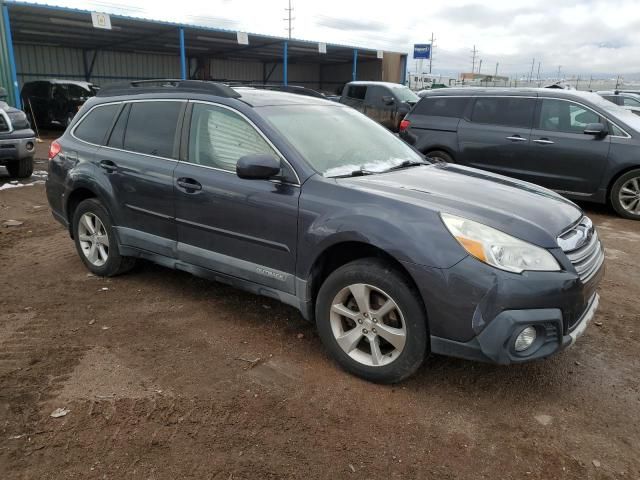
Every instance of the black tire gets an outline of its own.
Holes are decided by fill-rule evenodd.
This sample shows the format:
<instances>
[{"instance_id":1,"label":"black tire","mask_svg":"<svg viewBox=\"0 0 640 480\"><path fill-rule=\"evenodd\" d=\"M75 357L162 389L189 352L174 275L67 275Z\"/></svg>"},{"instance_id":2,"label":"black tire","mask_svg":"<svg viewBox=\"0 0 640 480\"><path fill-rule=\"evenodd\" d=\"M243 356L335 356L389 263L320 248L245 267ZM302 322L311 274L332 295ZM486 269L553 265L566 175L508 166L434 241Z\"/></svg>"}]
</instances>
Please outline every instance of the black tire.
<instances>
[{"instance_id":1,"label":"black tire","mask_svg":"<svg viewBox=\"0 0 640 480\"><path fill-rule=\"evenodd\" d=\"M31 177L33 173L33 157L26 157L14 161L7 164L6 167L8 172L11 177L21 178L22 179Z\"/></svg>"},{"instance_id":2,"label":"black tire","mask_svg":"<svg viewBox=\"0 0 640 480\"><path fill-rule=\"evenodd\" d=\"M320 338L332 356L346 371L370 381L378 383L396 383L412 375L422 364L428 352L428 325L424 306L418 294L409 280L389 263L376 258L367 258L350 262L331 273L321 286L316 302L316 322ZM381 366L370 366L355 360L340 347L331 327L331 310L333 301L340 292L351 284L365 283L386 293L397 305L403 318L406 331L406 339L403 349L393 361ZM359 330L360 326L356 324L355 328Z\"/></svg>"},{"instance_id":3,"label":"black tire","mask_svg":"<svg viewBox=\"0 0 640 480\"><path fill-rule=\"evenodd\" d=\"M118 243L110 216L108 212L98 200L94 198L90 198L82 201L76 208L74 212L72 222L74 239L77 251L83 262L90 271L96 275L109 277L118 275L126 272L132 269L135 264L135 259L130 257L125 257L120 255ZM103 265L97 266L91 263L83 251L80 240L79 225L82 215L89 213L97 217L102 223L107 234L109 243L107 260Z\"/></svg>"},{"instance_id":4,"label":"black tire","mask_svg":"<svg viewBox=\"0 0 640 480\"><path fill-rule=\"evenodd\" d=\"M639 200L636 204L633 198L635 197L626 197L631 199L631 203L626 205L633 207L633 210L628 210L623 204L621 197L621 192L624 186L628 187L624 189L628 191L629 182L636 187L632 188L640 194L640 169L635 169L624 174L618 178L611 188L610 197L610 202L615 211L622 217L635 220L640 220L640 196L636 198Z\"/></svg>"},{"instance_id":5,"label":"black tire","mask_svg":"<svg viewBox=\"0 0 640 480\"><path fill-rule=\"evenodd\" d=\"M454 163L454 160L452 156L446 152L439 150L433 150L435 151L427 152L425 155L436 163Z\"/></svg>"}]
</instances>

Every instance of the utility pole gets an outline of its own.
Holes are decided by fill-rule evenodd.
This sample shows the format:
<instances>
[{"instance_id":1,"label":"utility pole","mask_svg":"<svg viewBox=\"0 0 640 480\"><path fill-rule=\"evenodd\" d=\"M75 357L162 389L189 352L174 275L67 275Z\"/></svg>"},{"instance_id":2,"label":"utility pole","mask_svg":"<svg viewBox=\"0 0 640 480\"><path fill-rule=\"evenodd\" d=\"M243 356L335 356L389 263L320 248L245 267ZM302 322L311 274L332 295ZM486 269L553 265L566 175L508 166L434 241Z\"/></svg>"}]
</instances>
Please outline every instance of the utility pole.
<instances>
[{"instance_id":1,"label":"utility pole","mask_svg":"<svg viewBox=\"0 0 640 480\"><path fill-rule=\"evenodd\" d=\"M533 58L532 63L531 69L529 77L529 83L531 83L533 75L534 68L535 64L535 58Z\"/></svg>"},{"instance_id":2,"label":"utility pole","mask_svg":"<svg viewBox=\"0 0 640 480\"><path fill-rule=\"evenodd\" d=\"M618 75L616 81L615 91L616 89L617 91L619 86L620 80L620 75Z\"/></svg>"},{"instance_id":3,"label":"utility pole","mask_svg":"<svg viewBox=\"0 0 640 480\"><path fill-rule=\"evenodd\" d=\"M429 61L429 74L433 73L432 72L432 62L434 47L435 44L434 43L435 41L434 34L432 31L431 39L431 43Z\"/></svg>"},{"instance_id":4,"label":"utility pole","mask_svg":"<svg viewBox=\"0 0 640 480\"><path fill-rule=\"evenodd\" d=\"M472 69L471 74L475 73L475 67L476 57L478 53L478 52L475 45L473 46L472 55Z\"/></svg>"},{"instance_id":5,"label":"utility pole","mask_svg":"<svg viewBox=\"0 0 640 480\"><path fill-rule=\"evenodd\" d=\"M539 88L540 84L540 76L541 62L538 62L537 78L538 86Z\"/></svg>"},{"instance_id":6,"label":"utility pole","mask_svg":"<svg viewBox=\"0 0 640 480\"><path fill-rule=\"evenodd\" d=\"M561 65L558 66L558 71L557 76L559 82L561 79L560 75L561 71Z\"/></svg>"},{"instance_id":7,"label":"utility pole","mask_svg":"<svg viewBox=\"0 0 640 480\"><path fill-rule=\"evenodd\" d=\"M292 21L296 19L291 16L294 9L293 9L291 4L291 0L289 0L288 3L288 8L284 8L287 13L287 18L283 19L286 22L288 22L288 27L285 28L288 30L288 38L291 39L292 37L292 32L293 28L292 25Z\"/></svg>"},{"instance_id":8,"label":"utility pole","mask_svg":"<svg viewBox=\"0 0 640 480\"><path fill-rule=\"evenodd\" d=\"M591 90L591 85L592 83L593 77L591 74L588 86L588 90Z\"/></svg>"},{"instance_id":9,"label":"utility pole","mask_svg":"<svg viewBox=\"0 0 640 480\"><path fill-rule=\"evenodd\" d=\"M478 74L482 73L481 72L482 64L483 60L481 59L480 58L478 70Z\"/></svg>"},{"instance_id":10,"label":"utility pole","mask_svg":"<svg viewBox=\"0 0 640 480\"><path fill-rule=\"evenodd\" d=\"M498 72L499 62L496 62L495 72L494 76L494 80L495 82L495 77L499 76L498 75Z\"/></svg>"}]
</instances>

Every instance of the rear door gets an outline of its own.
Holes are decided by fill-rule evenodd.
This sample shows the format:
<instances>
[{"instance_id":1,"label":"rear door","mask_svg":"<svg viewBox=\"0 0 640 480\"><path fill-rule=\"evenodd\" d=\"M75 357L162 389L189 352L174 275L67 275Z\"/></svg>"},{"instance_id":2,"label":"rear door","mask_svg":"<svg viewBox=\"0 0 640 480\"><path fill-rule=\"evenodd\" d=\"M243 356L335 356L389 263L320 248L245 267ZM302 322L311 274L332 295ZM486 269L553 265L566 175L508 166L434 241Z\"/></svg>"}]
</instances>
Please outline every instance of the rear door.
<instances>
[{"instance_id":1,"label":"rear door","mask_svg":"<svg viewBox=\"0 0 640 480\"><path fill-rule=\"evenodd\" d=\"M187 127L188 139L183 143L188 147L174 173L176 196L176 219L178 227L178 253L181 260L218 272L290 293L295 291L295 263L296 259L299 183L295 174L275 148L245 116L226 106L201 102L192 102ZM236 174L236 163L243 156L257 153L269 154L282 159L284 181L256 180L241 179Z\"/></svg>"},{"instance_id":2,"label":"rear door","mask_svg":"<svg viewBox=\"0 0 640 480\"><path fill-rule=\"evenodd\" d=\"M103 171L111 186L118 208L118 234L123 244L171 257L175 256L177 233L175 222L173 172L176 167L179 149L180 128L186 101L177 100L136 101L127 104L120 113L105 147L100 148L96 155L98 165Z\"/></svg>"},{"instance_id":3,"label":"rear door","mask_svg":"<svg viewBox=\"0 0 640 480\"><path fill-rule=\"evenodd\" d=\"M591 123L602 123L608 126L608 121L595 111L584 105L564 99L541 98L538 105L535 126L531 133L531 142L532 154L529 158L525 179L562 192L587 194L596 192L607 164L610 142L609 135L603 138L585 134L585 127Z\"/></svg>"},{"instance_id":4,"label":"rear door","mask_svg":"<svg viewBox=\"0 0 640 480\"><path fill-rule=\"evenodd\" d=\"M508 96L500 97L487 96L474 98L469 119L464 118L459 122L458 131L459 154L457 160L461 163L489 170L509 176L520 177L525 176L530 154L530 138L536 103L536 99L531 97Z\"/></svg>"},{"instance_id":5,"label":"rear door","mask_svg":"<svg viewBox=\"0 0 640 480\"><path fill-rule=\"evenodd\" d=\"M460 121L466 111L471 97L425 95L405 118L410 122L410 133L416 136L415 148L424 153L437 149L444 150L456 158L458 150L457 137L457 132Z\"/></svg>"},{"instance_id":6,"label":"rear door","mask_svg":"<svg viewBox=\"0 0 640 480\"><path fill-rule=\"evenodd\" d=\"M358 110L359 111L364 113L365 107L365 100L367 93L368 88L366 85L352 84L348 84L343 95L340 100L340 102Z\"/></svg>"}]
</instances>

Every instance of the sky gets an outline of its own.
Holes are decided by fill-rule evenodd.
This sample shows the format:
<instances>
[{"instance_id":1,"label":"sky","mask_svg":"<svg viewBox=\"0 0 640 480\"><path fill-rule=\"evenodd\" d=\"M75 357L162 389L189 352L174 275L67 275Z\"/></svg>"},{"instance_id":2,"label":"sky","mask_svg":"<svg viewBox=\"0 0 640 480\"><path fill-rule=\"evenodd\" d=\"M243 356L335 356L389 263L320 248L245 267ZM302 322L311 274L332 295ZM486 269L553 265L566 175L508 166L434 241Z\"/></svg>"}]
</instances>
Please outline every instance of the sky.
<instances>
[{"instance_id":1,"label":"sky","mask_svg":"<svg viewBox=\"0 0 640 480\"><path fill-rule=\"evenodd\" d=\"M640 0L521 0L501 1L429 0L422 2L311 0L292 0L293 14L293 37L329 43L338 43L413 54L413 43L429 43L432 32L436 39L433 51L433 73L447 75L471 71L473 46L477 49L476 71L482 59L482 73L493 74L498 63L498 74L515 77L529 76L533 64L535 78L540 63L541 78L556 78L560 67L560 77L579 76L640 78ZM44 3L164 20L281 36L287 36L285 17L288 0L182 0L178 2L160 2L156 0L105 1L95 0L49 0ZM415 70L417 65L410 61L409 68Z\"/></svg>"}]
</instances>

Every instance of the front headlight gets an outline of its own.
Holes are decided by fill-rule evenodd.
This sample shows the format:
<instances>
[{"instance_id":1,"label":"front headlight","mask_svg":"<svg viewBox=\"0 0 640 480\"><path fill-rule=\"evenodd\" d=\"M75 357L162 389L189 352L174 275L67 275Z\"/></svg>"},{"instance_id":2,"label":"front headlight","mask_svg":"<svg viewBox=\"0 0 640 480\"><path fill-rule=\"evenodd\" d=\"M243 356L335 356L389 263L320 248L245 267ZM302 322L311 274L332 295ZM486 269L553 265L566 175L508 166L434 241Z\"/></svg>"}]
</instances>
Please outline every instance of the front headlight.
<instances>
[{"instance_id":1,"label":"front headlight","mask_svg":"<svg viewBox=\"0 0 640 480\"><path fill-rule=\"evenodd\" d=\"M561 268L558 263L548 250L518 239L486 225L453 215L441 212L441 218L449 231L469 254L486 263L502 270L519 273L526 270L547 271L557 271Z\"/></svg>"}]
</instances>

